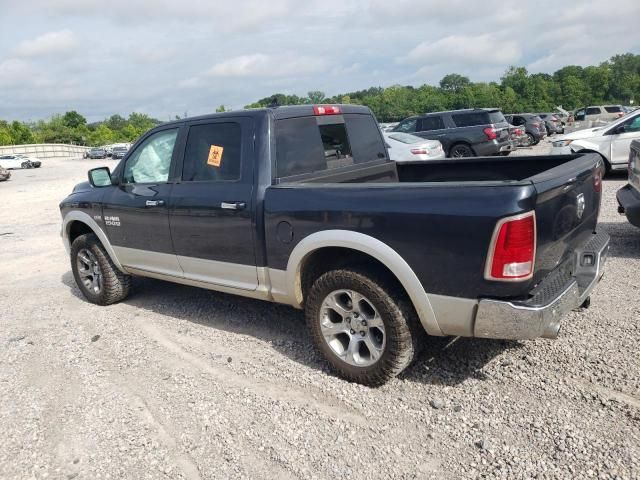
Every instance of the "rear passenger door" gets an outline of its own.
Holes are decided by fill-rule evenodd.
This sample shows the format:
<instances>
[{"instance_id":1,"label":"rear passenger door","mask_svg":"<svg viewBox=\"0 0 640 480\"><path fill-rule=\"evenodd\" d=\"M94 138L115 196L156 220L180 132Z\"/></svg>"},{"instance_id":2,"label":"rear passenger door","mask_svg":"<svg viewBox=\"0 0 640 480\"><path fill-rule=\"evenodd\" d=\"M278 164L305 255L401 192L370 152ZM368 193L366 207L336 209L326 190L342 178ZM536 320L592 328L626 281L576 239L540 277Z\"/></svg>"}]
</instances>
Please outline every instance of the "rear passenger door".
<instances>
[{"instance_id":1,"label":"rear passenger door","mask_svg":"<svg viewBox=\"0 0 640 480\"><path fill-rule=\"evenodd\" d=\"M175 251L186 278L203 282L246 290L256 290L258 283L254 246L253 208L254 168L253 120L248 117L230 116L188 123L183 157L178 169L177 180L172 192L170 208L170 227Z\"/></svg>"}]
</instances>

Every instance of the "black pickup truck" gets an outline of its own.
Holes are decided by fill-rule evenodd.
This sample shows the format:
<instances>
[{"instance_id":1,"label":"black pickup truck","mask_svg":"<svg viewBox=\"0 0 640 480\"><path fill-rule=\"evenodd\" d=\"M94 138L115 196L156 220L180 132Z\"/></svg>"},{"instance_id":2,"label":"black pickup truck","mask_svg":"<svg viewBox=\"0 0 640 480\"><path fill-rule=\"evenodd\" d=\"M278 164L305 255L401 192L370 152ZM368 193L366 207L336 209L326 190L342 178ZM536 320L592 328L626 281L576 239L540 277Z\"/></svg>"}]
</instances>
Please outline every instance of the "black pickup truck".
<instances>
[{"instance_id":1,"label":"black pickup truck","mask_svg":"<svg viewBox=\"0 0 640 480\"><path fill-rule=\"evenodd\" d=\"M601 277L609 242L608 235L596 231L601 195L603 164L598 154L507 158L501 157L448 159L440 162L397 164L390 161L376 120L367 107L348 105L312 105L229 112L176 121L156 127L138 140L113 172L99 167L61 203L62 235L78 287L89 301L103 306L126 298L133 274L286 304L304 310L314 344L337 373L349 380L378 386L407 367L421 347L423 334L513 339L556 338L563 314L584 304Z\"/></svg>"}]
</instances>

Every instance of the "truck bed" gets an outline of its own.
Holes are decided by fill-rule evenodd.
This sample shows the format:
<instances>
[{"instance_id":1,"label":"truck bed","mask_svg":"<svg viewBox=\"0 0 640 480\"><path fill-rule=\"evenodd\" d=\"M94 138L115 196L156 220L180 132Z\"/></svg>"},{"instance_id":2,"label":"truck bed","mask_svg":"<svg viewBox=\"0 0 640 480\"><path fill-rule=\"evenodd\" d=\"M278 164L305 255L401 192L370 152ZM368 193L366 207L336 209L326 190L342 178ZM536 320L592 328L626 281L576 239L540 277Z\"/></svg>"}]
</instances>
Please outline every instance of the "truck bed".
<instances>
[{"instance_id":1,"label":"truck bed","mask_svg":"<svg viewBox=\"0 0 640 480\"><path fill-rule=\"evenodd\" d=\"M469 298L479 297L526 298L535 285L551 271L570 259L575 248L586 243L596 228L601 193L593 183L603 163L597 154L506 158L501 157L449 159L441 161L408 164L380 163L346 171L319 175L300 182L281 183L267 189L265 197L265 228L269 266L283 268L298 240L319 229L340 229L357 231L381 240L399 253L418 275L426 292ZM497 282L484 279L484 270L491 238L499 219L534 210L536 215L537 245L534 276L531 280L516 282ZM286 244L275 241L277 224L288 222L294 231L293 242Z\"/></svg>"},{"instance_id":2,"label":"truck bed","mask_svg":"<svg viewBox=\"0 0 640 480\"><path fill-rule=\"evenodd\" d=\"M578 154L571 155L559 155L511 157L487 157L453 158L426 162L422 161L397 163L384 161L337 171L329 171L289 183L357 183L386 182L419 183L430 182L491 182L497 184L509 183L511 184L531 180L540 175L549 176L554 174L558 168L582 156Z\"/></svg>"}]
</instances>

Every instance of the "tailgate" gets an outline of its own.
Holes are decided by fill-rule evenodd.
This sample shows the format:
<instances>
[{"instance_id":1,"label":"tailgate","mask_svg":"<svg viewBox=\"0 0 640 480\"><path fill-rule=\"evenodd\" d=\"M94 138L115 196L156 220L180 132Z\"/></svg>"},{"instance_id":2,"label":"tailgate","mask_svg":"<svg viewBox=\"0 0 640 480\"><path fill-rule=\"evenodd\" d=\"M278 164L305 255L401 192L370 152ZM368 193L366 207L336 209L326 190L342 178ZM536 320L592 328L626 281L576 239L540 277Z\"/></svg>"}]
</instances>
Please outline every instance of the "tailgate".
<instances>
[{"instance_id":1,"label":"tailgate","mask_svg":"<svg viewBox=\"0 0 640 480\"><path fill-rule=\"evenodd\" d=\"M585 154L568 162L548 170L530 178L537 192L536 212L537 242L535 269L533 280L535 284L561 263L567 260L572 261L574 257L573 252L586 244L596 228L601 201L602 179L604 168L602 158L597 154Z\"/></svg>"}]
</instances>

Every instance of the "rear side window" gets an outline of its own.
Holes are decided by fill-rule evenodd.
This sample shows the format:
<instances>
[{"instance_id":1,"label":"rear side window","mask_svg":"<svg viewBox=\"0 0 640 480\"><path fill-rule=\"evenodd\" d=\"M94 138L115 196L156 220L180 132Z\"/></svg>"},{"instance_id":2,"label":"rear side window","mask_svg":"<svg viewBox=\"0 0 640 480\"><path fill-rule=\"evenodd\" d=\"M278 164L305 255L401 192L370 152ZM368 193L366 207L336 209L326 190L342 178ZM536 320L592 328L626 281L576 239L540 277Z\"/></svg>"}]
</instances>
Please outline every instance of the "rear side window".
<instances>
[{"instance_id":1,"label":"rear side window","mask_svg":"<svg viewBox=\"0 0 640 480\"><path fill-rule=\"evenodd\" d=\"M423 131L438 130L446 128L445 127L443 119L439 116L432 116L430 117L425 117L420 120L420 124L419 131Z\"/></svg>"},{"instance_id":2,"label":"rear side window","mask_svg":"<svg viewBox=\"0 0 640 480\"><path fill-rule=\"evenodd\" d=\"M474 113L453 114L452 118L457 127L464 127L480 125L485 125L492 122L489 121L489 115L485 112L472 112Z\"/></svg>"},{"instance_id":3,"label":"rear side window","mask_svg":"<svg viewBox=\"0 0 640 480\"><path fill-rule=\"evenodd\" d=\"M369 115L345 114L342 118L336 117L334 124L329 117L303 117L276 120L276 175L280 178L330 170L359 163L364 163L386 157L385 148L376 123L373 117ZM321 124L318 123L318 118L323 118ZM340 121L344 117L344 122Z\"/></svg>"},{"instance_id":4,"label":"rear side window","mask_svg":"<svg viewBox=\"0 0 640 480\"><path fill-rule=\"evenodd\" d=\"M493 124L503 123L506 122L505 118L502 112L500 111L491 111L489 112L488 112L490 123Z\"/></svg>"},{"instance_id":5,"label":"rear side window","mask_svg":"<svg viewBox=\"0 0 640 480\"><path fill-rule=\"evenodd\" d=\"M193 125L189 129L184 158L182 178L183 181L235 181L240 179L241 153L241 126L235 122L225 122L223 123L216 123Z\"/></svg>"},{"instance_id":6,"label":"rear side window","mask_svg":"<svg viewBox=\"0 0 640 480\"><path fill-rule=\"evenodd\" d=\"M344 115L348 134L352 149L355 163L359 164L369 162L386 158L386 150L373 117L369 115L348 114Z\"/></svg>"},{"instance_id":7,"label":"rear side window","mask_svg":"<svg viewBox=\"0 0 640 480\"><path fill-rule=\"evenodd\" d=\"M619 106L606 106L605 109L608 113L620 113L622 112L622 108Z\"/></svg>"}]
</instances>

